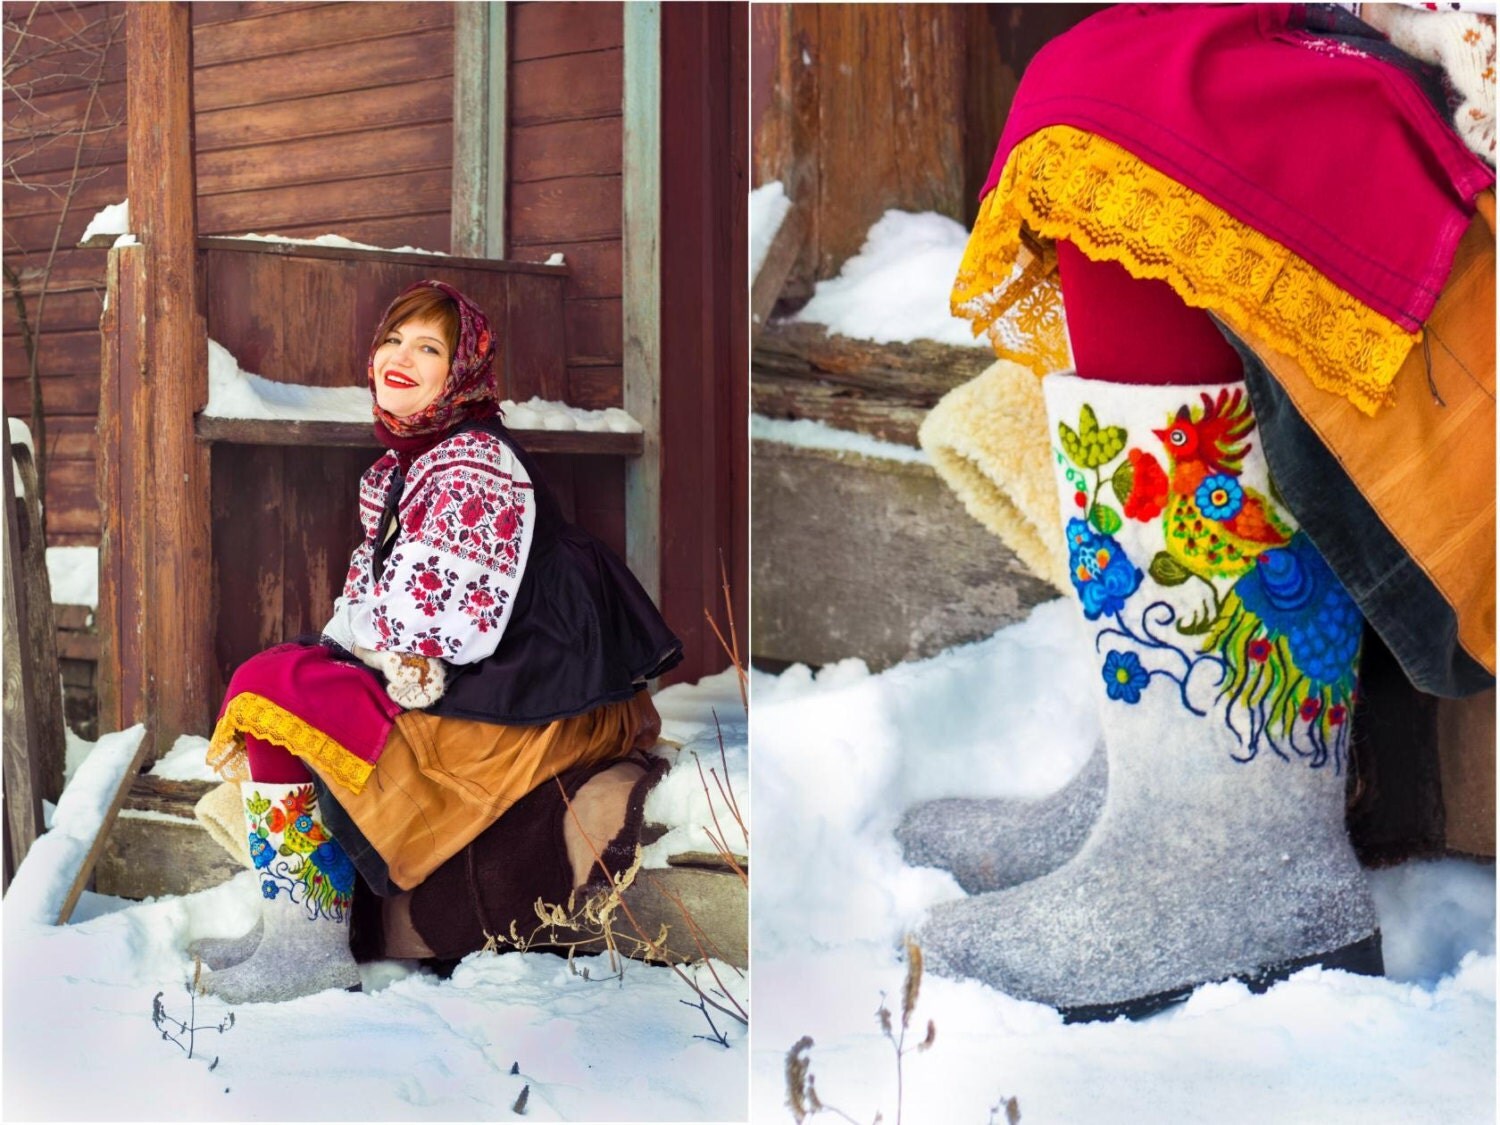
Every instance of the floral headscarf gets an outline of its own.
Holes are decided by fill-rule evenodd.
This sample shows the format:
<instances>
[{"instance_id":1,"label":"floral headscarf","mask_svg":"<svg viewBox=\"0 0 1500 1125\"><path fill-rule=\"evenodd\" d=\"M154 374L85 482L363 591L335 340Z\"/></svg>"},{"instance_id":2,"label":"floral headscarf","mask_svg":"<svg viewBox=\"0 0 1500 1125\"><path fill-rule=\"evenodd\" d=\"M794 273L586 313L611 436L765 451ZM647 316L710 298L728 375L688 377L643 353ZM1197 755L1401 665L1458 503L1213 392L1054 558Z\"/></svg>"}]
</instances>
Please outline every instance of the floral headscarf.
<instances>
[{"instance_id":1,"label":"floral headscarf","mask_svg":"<svg viewBox=\"0 0 1500 1125\"><path fill-rule=\"evenodd\" d=\"M377 337L372 341L367 368L367 380L374 406L377 434L382 429L397 438L412 438L443 434L462 421L494 412L498 399L494 373L495 341L487 317L474 303L452 286L436 280L422 280L408 287L396 296L381 319L381 326L395 303L416 289L426 287L438 289L455 302L459 315L459 333L447 380L439 396L421 411L406 417L397 417L380 407L376 394L374 355L382 341L377 326Z\"/></svg>"}]
</instances>

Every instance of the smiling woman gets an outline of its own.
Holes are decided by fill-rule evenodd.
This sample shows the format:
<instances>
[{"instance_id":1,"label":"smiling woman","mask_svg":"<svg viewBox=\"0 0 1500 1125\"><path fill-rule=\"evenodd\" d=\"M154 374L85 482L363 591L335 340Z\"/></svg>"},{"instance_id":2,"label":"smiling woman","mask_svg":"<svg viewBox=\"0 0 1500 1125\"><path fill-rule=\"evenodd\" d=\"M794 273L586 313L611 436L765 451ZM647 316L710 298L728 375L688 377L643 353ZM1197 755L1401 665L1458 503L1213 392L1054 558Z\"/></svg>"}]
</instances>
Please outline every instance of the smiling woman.
<instances>
[{"instance_id":1,"label":"smiling woman","mask_svg":"<svg viewBox=\"0 0 1500 1125\"><path fill-rule=\"evenodd\" d=\"M383 902L408 956L459 956L481 946L484 931L509 919L476 916L480 888L470 887L473 906L408 895L444 864L477 847L510 807L555 776L573 793L595 775L618 769L627 788L650 773L639 753L654 742L661 723L643 686L681 660L681 646L629 570L596 539L566 521L532 460L504 426L496 398L494 334L485 315L461 293L442 282L424 280L396 297L372 340L367 370L377 436L387 451L360 480L360 510L364 533L321 639L273 647L241 665L230 682L208 753L210 764L240 785L240 799L264 901L261 922L239 939L197 941L190 949L209 966L203 987L232 1002L288 998L331 987L358 988L359 975L347 941L357 874ZM565 898L575 875L565 855L545 875Z\"/></svg>"}]
</instances>

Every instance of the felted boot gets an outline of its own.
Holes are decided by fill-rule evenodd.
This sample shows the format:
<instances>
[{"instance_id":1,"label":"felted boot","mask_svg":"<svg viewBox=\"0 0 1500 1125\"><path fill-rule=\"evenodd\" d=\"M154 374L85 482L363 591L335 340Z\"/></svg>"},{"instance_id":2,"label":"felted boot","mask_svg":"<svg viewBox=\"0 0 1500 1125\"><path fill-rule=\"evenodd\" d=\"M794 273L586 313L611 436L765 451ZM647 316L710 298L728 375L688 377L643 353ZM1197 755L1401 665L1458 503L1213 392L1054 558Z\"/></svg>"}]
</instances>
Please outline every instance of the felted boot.
<instances>
[{"instance_id":1,"label":"felted boot","mask_svg":"<svg viewBox=\"0 0 1500 1125\"><path fill-rule=\"evenodd\" d=\"M241 784L252 861L259 876L262 898L262 937L243 961L201 976L201 988L232 1003L286 1000L331 988L358 990L361 978L348 946L349 921L356 872L344 849L331 837L320 818L312 785L251 782Z\"/></svg>"},{"instance_id":2,"label":"felted boot","mask_svg":"<svg viewBox=\"0 0 1500 1125\"><path fill-rule=\"evenodd\" d=\"M1275 500L1243 384L1193 387L1124 386L1057 375L1044 380L1071 572L1086 637L1100 671L1109 785L1097 825L1075 858L1048 875L1016 887L938 906L920 935L929 965L946 975L976 978L1014 996L1059 1007L1070 1020L1146 1014L1210 981L1238 976L1259 989L1309 963L1378 974L1382 968L1373 902L1344 830L1346 752L1362 621L1356 607L1313 547Z\"/></svg>"},{"instance_id":3,"label":"felted boot","mask_svg":"<svg viewBox=\"0 0 1500 1125\"><path fill-rule=\"evenodd\" d=\"M241 963L252 955L262 939L264 932L264 919L259 917L247 933L234 937L224 938L202 938L190 942L186 948L189 955L211 970L217 970Z\"/></svg>"},{"instance_id":4,"label":"felted boot","mask_svg":"<svg viewBox=\"0 0 1500 1125\"><path fill-rule=\"evenodd\" d=\"M923 802L908 809L895 833L908 865L936 867L951 872L961 887L971 895L1008 888L1054 870L1076 854L1092 829L1104 800L1108 774L1107 759L1101 742L1075 776L1056 792L1040 799L990 798L945 798Z\"/></svg>"}]
</instances>

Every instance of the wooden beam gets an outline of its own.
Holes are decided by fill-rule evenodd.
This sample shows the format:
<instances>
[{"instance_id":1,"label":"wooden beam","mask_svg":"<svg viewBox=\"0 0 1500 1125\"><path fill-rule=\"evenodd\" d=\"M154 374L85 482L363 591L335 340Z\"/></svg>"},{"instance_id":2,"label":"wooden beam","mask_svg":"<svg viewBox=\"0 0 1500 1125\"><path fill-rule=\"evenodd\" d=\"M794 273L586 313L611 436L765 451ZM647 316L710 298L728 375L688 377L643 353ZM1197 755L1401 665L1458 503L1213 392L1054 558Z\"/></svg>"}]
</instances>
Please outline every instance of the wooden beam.
<instances>
[{"instance_id":1,"label":"wooden beam","mask_svg":"<svg viewBox=\"0 0 1500 1125\"><path fill-rule=\"evenodd\" d=\"M149 734L145 734L131 759L126 763L119 776L115 779L112 797L102 816L98 829L90 846L72 880L56 921L58 925L66 924L90 880L94 870L106 847L112 827L143 765L151 751L152 741Z\"/></svg>"},{"instance_id":2,"label":"wooden beam","mask_svg":"<svg viewBox=\"0 0 1500 1125\"><path fill-rule=\"evenodd\" d=\"M208 449L195 439L193 420L207 402L207 345L198 283L192 92L192 40L188 5L175 3L132 5L127 11L127 60L128 190L133 230L142 247L145 281L141 326L145 336L145 368L139 389L150 434L144 504L150 608L134 656L146 668L149 756L163 754L182 733L208 734L211 715L208 686L211 666L212 575Z\"/></svg>"},{"instance_id":3,"label":"wooden beam","mask_svg":"<svg viewBox=\"0 0 1500 1125\"><path fill-rule=\"evenodd\" d=\"M3 611L3 655L4 659L3 726L4 884L8 888L10 878L44 828L40 789L37 785L30 752L35 734L31 703L35 697L34 667L22 654L22 624L26 619L25 591L20 563L20 543L8 422L0 416L0 448L4 449L0 470L4 475L3 567L4 573Z\"/></svg>"},{"instance_id":4,"label":"wooden beam","mask_svg":"<svg viewBox=\"0 0 1500 1125\"><path fill-rule=\"evenodd\" d=\"M339 422L224 418L199 415L195 431L201 441L247 445L379 448L371 425ZM537 430L513 429L513 433L526 451L537 453L558 453L632 457L640 455L644 442L640 433L569 430Z\"/></svg>"},{"instance_id":5,"label":"wooden beam","mask_svg":"<svg viewBox=\"0 0 1500 1125\"><path fill-rule=\"evenodd\" d=\"M451 250L456 254L485 258L503 258L506 251L505 226L507 138L508 33L508 4L500 2L458 4L454 11L454 152Z\"/></svg>"},{"instance_id":6,"label":"wooden beam","mask_svg":"<svg viewBox=\"0 0 1500 1125\"><path fill-rule=\"evenodd\" d=\"M643 426L643 455L626 469L626 561L650 596L661 599L661 436L660 413L661 354L661 12L659 3L654 0L624 5L623 192L622 237L623 275L623 408Z\"/></svg>"}]
</instances>

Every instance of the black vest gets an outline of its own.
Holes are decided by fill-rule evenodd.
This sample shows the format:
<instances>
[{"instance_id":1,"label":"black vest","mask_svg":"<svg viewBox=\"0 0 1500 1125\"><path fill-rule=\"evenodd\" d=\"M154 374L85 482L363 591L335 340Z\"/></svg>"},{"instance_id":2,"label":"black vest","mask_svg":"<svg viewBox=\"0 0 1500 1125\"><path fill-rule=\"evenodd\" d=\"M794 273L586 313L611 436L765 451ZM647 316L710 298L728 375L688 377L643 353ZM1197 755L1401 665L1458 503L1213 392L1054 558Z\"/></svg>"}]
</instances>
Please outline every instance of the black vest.
<instances>
[{"instance_id":1,"label":"black vest","mask_svg":"<svg viewBox=\"0 0 1500 1125\"><path fill-rule=\"evenodd\" d=\"M586 712L604 703L628 700L646 681L664 673L682 661L682 646L634 575L607 546L566 519L532 459L497 418L467 422L456 431L482 430L503 441L528 472L534 489L533 531L524 571L504 633L494 654L470 665L448 665L448 689L428 713L513 725L537 725ZM386 556L394 543L377 553Z\"/></svg>"}]
</instances>

